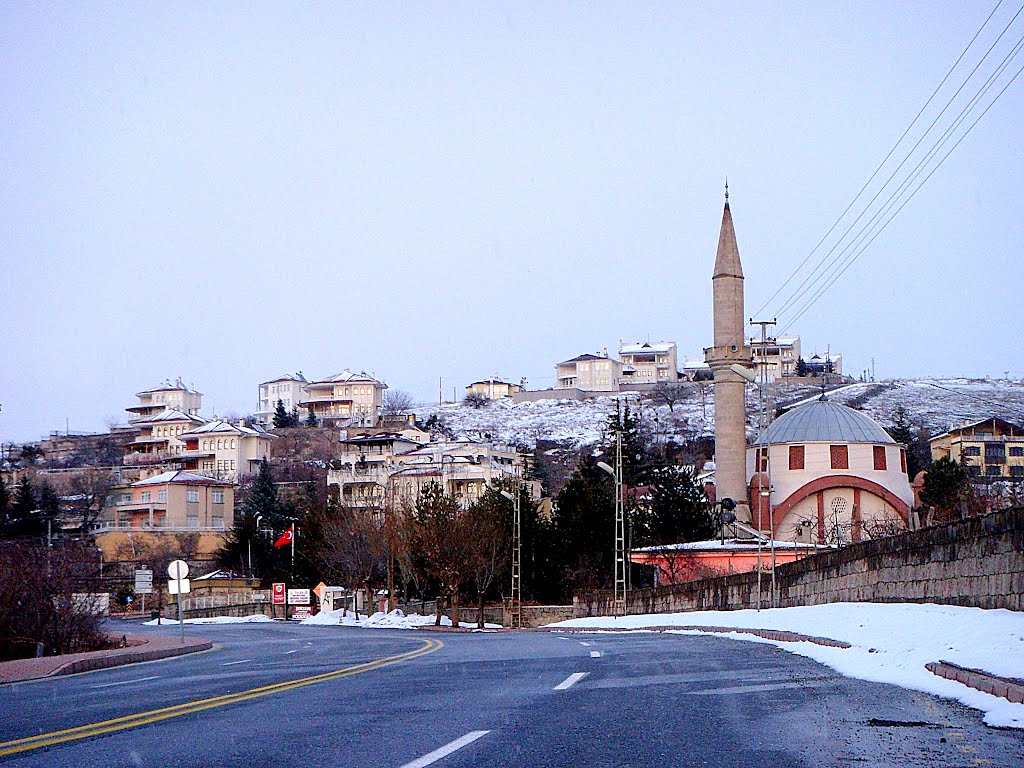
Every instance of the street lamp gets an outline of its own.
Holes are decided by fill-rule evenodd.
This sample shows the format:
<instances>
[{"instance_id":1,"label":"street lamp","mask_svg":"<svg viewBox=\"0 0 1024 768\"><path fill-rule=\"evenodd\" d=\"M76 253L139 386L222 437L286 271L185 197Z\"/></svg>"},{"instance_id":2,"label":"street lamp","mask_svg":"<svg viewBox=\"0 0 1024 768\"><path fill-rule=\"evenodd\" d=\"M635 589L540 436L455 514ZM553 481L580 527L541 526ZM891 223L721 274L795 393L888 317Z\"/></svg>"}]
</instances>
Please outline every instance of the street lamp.
<instances>
[{"instance_id":1,"label":"street lamp","mask_svg":"<svg viewBox=\"0 0 1024 768\"><path fill-rule=\"evenodd\" d=\"M613 568L613 611L624 616L626 612L627 588L626 572L625 527L622 492L622 462L621 431L616 430L616 465L614 469L605 462L598 462L597 466L613 478L615 489L615 550Z\"/></svg>"}]
</instances>

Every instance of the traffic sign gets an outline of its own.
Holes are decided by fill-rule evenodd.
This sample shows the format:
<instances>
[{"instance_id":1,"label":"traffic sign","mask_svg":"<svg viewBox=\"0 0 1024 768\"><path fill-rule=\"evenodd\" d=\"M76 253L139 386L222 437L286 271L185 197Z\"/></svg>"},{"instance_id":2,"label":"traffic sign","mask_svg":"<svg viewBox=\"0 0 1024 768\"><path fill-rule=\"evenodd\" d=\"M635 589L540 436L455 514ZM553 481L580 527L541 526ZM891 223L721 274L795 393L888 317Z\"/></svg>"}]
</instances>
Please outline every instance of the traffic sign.
<instances>
[{"instance_id":1,"label":"traffic sign","mask_svg":"<svg viewBox=\"0 0 1024 768\"><path fill-rule=\"evenodd\" d=\"M173 580L177 580L184 579L188 576L189 570L187 563L182 560L174 560L169 564L168 569L169 577Z\"/></svg>"},{"instance_id":2,"label":"traffic sign","mask_svg":"<svg viewBox=\"0 0 1024 768\"><path fill-rule=\"evenodd\" d=\"M190 580L186 578L181 579L173 579L168 582L168 594L186 594L190 593Z\"/></svg>"},{"instance_id":3,"label":"traffic sign","mask_svg":"<svg viewBox=\"0 0 1024 768\"><path fill-rule=\"evenodd\" d=\"M287 602L291 605L310 605L311 601L310 592L309 588L293 588L287 590Z\"/></svg>"},{"instance_id":4,"label":"traffic sign","mask_svg":"<svg viewBox=\"0 0 1024 768\"><path fill-rule=\"evenodd\" d=\"M135 571L134 576L134 592L137 594L152 594L153 572L147 569L140 569Z\"/></svg>"},{"instance_id":5,"label":"traffic sign","mask_svg":"<svg viewBox=\"0 0 1024 768\"><path fill-rule=\"evenodd\" d=\"M286 583L274 583L272 586L272 604L285 604L286 600Z\"/></svg>"}]
</instances>

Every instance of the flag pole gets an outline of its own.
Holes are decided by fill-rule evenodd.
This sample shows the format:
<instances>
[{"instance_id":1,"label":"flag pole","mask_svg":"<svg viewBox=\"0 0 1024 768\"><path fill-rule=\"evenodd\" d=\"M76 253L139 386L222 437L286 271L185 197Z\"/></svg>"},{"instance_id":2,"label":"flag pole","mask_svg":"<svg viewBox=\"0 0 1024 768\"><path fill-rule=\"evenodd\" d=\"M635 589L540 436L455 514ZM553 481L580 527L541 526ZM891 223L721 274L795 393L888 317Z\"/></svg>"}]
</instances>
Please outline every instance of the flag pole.
<instances>
[{"instance_id":1,"label":"flag pole","mask_svg":"<svg viewBox=\"0 0 1024 768\"><path fill-rule=\"evenodd\" d=\"M295 542L297 534L297 528L294 522L292 526L291 547L291 579L294 583L295 575L294 577L295 554Z\"/></svg>"}]
</instances>

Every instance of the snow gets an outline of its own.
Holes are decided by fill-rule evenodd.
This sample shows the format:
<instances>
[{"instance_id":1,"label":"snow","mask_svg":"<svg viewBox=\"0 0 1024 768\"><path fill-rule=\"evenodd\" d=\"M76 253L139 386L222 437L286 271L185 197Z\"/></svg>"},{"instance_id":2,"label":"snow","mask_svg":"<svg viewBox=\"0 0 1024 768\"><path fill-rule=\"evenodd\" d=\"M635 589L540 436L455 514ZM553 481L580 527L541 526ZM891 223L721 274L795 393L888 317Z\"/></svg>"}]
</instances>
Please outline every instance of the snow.
<instances>
[{"instance_id":1,"label":"snow","mask_svg":"<svg viewBox=\"0 0 1024 768\"><path fill-rule=\"evenodd\" d=\"M506 398L476 408L459 403L429 404L417 407L417 417L422 420L434 414L445 421L457 438L491 436L491 441L533 448L540 439L581 447L600 443L609 415L614 412L617 400L629 401L631 409L639 408L655 439L680 441L697 436L711 436L714 430L712 385L704 383L704 403L698 384L685 384L689 394L672 408L631 392L579 400L544 400L516 403ZM912 423L922 420L933 435L945 431L951 422L958 423L998 415L1012 422L1024 422L1024 382L999 380L941 379L912 379L847 385L827 393L831 400L860 409L884 427L890 424L897 405L905 408ZM776 404L783 405L821 396L817 381L809 377L805 383L780 383L771 387ZM755 435L758 411L757 387L747 386L748 436Z\"/></svg>"},{"instance_id":2,"label":"snow","mask_svg":"<svg viewBox=\"0 0 1024 768\"><path fill-rule=\"evenodd\" d=\"M254 623L266 623L275 621L271 618L262 614L254 614L240 617L224 616L215 616L204 618L193 618L184 620L184 624L231 624ZM166 625L175 625L179 623L176 619L155 619L144 622L144 625L153 626L161 624Z\"/></svg>"},{"instance_id":3,"label":"snow","mask_svg":"<svg viewBox=\"0 0 1024 768\"><path fill-rule=\"evenodd\" d=\"M821 646L808 642L780 642L742 634L719 635L734 639L770 643L787 651L816 660L849 677L891 684L956 700L985 712L984 721L991 726L1024 728L1024 707L935 675L924 668L927 663L940 660L1004 677L1024 678L1024 613L930 604L839 603L825 605L763 610L713 611L579 619L555 623L550 627L598 630L682 626L709 626L782 630L845 641L853 646L848 649ZM683 633L702 634L699 630L669 630Z\"/></svg>"},{"instance_id":4,"label":"snow","mask_svg":"<svg viewBox=\"0 0 1024 768\"><path fill-rule=\"evenodd\" d=\"M352 626L376 629L415 629L422 626L429 626L435 623L434 615L405 614L399 608L389 613L377 612L369 616L357 615L342 609L334 611L323 611L300 622L303 625L326 626ZM462 628L477 628L476 622L459 622ZM452 621L446 616L442 616L441 626L452 627ZM485 624L485 629L499 629L502 625L492 624Z\"/></svg>"}]
</instances>

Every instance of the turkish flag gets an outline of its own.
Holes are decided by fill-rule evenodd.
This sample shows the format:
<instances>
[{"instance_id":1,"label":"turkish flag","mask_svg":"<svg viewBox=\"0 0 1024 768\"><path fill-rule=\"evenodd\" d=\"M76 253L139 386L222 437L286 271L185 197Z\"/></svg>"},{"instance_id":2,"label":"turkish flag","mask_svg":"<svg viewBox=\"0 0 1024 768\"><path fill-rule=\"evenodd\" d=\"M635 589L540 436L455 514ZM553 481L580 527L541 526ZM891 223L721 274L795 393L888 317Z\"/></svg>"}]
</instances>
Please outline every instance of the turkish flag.
<instances>
[{"instance_id":1,"label":"turkish flag","mask_svg":"<svg viewBox=\"0 0 1024 768\"><path fill-rule=\"evenodd\" d=\"M286 546L292 543L294 534L294 524L276 540L273 546L276 547Z\"/></svg>"}]
</instances>

